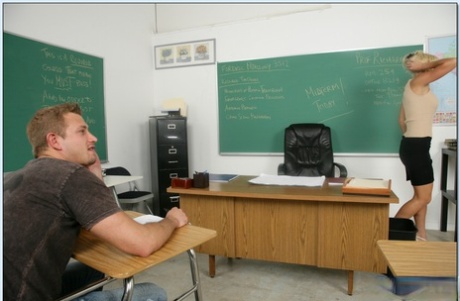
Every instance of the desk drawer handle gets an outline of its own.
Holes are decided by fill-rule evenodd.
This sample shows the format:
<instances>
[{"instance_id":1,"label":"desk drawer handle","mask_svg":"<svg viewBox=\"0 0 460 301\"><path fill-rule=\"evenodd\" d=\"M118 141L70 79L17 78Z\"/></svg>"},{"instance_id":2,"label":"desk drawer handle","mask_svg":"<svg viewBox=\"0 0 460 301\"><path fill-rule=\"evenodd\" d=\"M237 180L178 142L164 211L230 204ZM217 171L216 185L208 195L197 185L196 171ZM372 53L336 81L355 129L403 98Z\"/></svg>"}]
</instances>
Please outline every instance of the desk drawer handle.
<instances>
[{"instance_id":1,"label":"desk drawer handle","mask_svg":"<svg viewBox=\"0 0 460 301\"><path fill-rule=\"evenodd\" d=\"M174 161L168 161L169 164L174 164L180 162L176 160L172 160Z\"/></svg>"},{"instance_id":2,"label":"desk drawer handle","mask_svg":"<svg viewBox=\"0 0 460 301\"><path fill-rule=\"evenodd\" d=\"M176 203L180 201L180 196L173 196L175 197L170 197L171 204L172 203Z\"/></svg>"},{"instance_id":3,"label":"desk drawer handle","mask_svg":"<svg viewBox=\"0 0 460 301\"><path fill-rule=\"evenodd\" d=\"M172 173L168 175L170 176L168 177L173 178L177 178L178 177L178 173Z\"/></svg>"},{"instance_id":4,"label":"desk drawer handle","mask_svg":"<svg viewBox=\"0 0 460 301\"><path fill-rule=\"evenodd\" d=\"M169 129L173 129L171 130L176 129L176 124L168 124L167 127Z\"/></svg>"},{"instance_id":5,"label":"desk drawer handle","mask_svg":"<svg viewBox=\"0 0 460 301\"><path fill-rule=\"evenodd\" d=\"M177 149L173 148L169 149L168 150L168 154L177 154Z\"/></svg>"}]
</instances>

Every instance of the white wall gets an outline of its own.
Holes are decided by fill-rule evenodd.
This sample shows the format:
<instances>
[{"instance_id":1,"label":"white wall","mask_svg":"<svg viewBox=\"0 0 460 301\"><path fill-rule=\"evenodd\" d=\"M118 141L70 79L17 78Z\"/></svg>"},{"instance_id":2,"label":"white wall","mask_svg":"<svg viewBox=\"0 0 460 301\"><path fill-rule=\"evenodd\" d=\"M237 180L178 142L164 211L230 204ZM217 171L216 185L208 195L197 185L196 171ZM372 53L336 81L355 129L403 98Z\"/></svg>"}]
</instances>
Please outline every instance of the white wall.
<instances>
[{"instance_id":1,"label":"white wall","mask_svg":"<svg viewBox=\"0 0 460 301\"><path fill-rule=\"evenodd\" d=\"M245 174L276 173L276 166L283 161L281 156L220 156L218 152L217 87L216 66L212 65L158 70L153 69L152 54L153 46L158 45L212 38L216 39L217 48L216 55L218 62L270 57L416 44L424 44L426 37L456 33L456 23L457 13L455 4L445 5L403 4L333 4L322 10L305 12L254 20L249 20L159 34L153 34L157 28L168 28L167 24L156 24L154 4L4 4L4 30L13 33L104 58L105 98L109 162L106 166L123 165L128 167L133 173L143 175L142 188L150 189L150 164L147 120L149 116L159 112L163 100L182 97L188 103L189 160L191 173L195 170L204 170ZM405 181L403 168L397 157L338 157L337 161L346 164L351 176L392 178L394 190L404 203L411 195L410 185ZM440 196L439 189L440 152L444 139L456 136L456 127L435 127L432 149L435 172L435 189L428 216L428 228L439 229ZM167 10L171 15L161 15L162 22L184 22L174 16L174 10ZM401 205L392 205L390 212L393 216ZM449 220L451 229L454 215L451 209ZM208 12L204 9L201 18L206 18Z\"/></svg>"},{"instance_id":2,"label":"white wall","mask_svg":"<svg viewBox=\"0 0 460 301\"><path fill-rule=\"evenodd\" d=\"M392 4L333 4L320 10L254 20L246 20L211 26L155 34L152 41L156 45L184 42L203 39L216 38L216 58L221 62L292 55L419 44L424 44L427 36L456 34L456 5ZM170 98L183 97L188 104L189 144L191 161L190 166L191 170L238 173L243 174L276 173L277 166L284 159L279 156L220 156L218 148L218 116L216 65L157 70L154 73L154 97L156 107L164 100ZM337 161L345 164L351 176L389 178L393 180L393 189L403 203L411 197L412 191L410 184L405 181L405 172L398 157L337 157ZM456 127L435 127L432 149L436 181L432 204L430 204L427 228L439 229L440 204L439 181L441 155L440 151L445 138L456 137ZM183 19L176 19L171 15L162 15L162 19L183 24ZM390 214L394 215L401 205L391 205ZM449 221L454 222L453 212L456 208L451 208ZM164 23L159 28L169 28Z\"/></svg>"}]
</instances>

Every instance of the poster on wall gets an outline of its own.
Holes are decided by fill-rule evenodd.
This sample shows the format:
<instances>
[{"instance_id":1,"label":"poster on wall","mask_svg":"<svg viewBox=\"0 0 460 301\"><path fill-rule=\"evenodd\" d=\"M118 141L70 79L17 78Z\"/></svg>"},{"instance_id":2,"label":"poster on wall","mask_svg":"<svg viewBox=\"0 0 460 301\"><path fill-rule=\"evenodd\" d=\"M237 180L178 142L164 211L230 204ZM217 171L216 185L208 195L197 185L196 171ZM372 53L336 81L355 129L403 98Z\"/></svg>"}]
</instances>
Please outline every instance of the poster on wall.
<instances>
[{"instance_id":1,"label":"poster on wall","mask_svg":"<svg viewBox=\"0 0 460 301\"><path fill-rule=\"evenodd\" d=\"M457 113L456 114L457 106L457 68L452 71L440 79L430 84L431 89L437 97L439 101L437 112L435 114L433 122L434 125L456 125ZM438 57L439 58L456 57L457 49L456 35L447 35L445 36L429 37L426 42L425 51Z\"/></svg>"},{"instance_id":2,"label":"poster on wall","mask_svg":"<svg viewBox=\"0 0 460 301\"><path fill-rule=\"evenodd\" d=\"M209 39L211 40L206 40L186 42L166 45L161 45L155 46L155 68L160 69L191 66L211 64L215 64L215 39Z\"/></svg>"}]
</instances>

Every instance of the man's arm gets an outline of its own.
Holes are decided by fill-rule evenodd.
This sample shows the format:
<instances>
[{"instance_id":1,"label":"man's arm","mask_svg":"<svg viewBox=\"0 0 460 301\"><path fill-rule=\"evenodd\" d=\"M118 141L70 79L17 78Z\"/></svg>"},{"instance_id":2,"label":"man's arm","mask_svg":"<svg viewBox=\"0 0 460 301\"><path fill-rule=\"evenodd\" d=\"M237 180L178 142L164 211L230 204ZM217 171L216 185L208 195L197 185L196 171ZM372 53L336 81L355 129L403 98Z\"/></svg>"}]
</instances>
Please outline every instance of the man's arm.
<instances>
[{"instance_id":1,"label":"man's arm","mask_svg":"<svg viewBox=\"0 0 460 301\"><path fill-rule=\"evenodd\" d=\"M144 257L148 256L163 246L172 234L175 229L183 226L188 223L188 219L182 209L174 208L169 211L164 219L157 223L140 224L135 221L124 212L118 212L102 220L93 226L90 231L95 235L104 240L110 243L124 252Z\"/></svg>"}]
</instances>

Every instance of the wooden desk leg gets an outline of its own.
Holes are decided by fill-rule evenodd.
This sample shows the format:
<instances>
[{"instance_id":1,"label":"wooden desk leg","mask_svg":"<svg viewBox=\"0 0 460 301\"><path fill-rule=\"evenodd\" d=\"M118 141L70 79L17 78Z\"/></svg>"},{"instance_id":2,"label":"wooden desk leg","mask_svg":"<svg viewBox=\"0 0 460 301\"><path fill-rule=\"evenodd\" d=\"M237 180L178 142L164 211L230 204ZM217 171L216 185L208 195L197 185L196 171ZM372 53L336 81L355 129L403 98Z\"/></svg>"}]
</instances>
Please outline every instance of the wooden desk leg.
<instances>
[{"instance_id":1,"label":"wooden desk leg","mask_svg":"<svg viewBox=\"0 0 460 301\"><path fill-rule=\"evenodd\" d=\"M353 287L354 275L354 271L350 270L349 272L348 270L348 295L350 295L351 296L353 292Z\"/></svg>"},{"instance_id":2,"label":"wooden desk leg","mask_svg":"<svg viewBox=\"0 0 460 301\"><path fill-rule=\"evenodd\" d=\"M122 299L122 301L130 301L132 298L134 290L134 277L130 277L125 279L124 280L124 291Z\"/></svg>"},{"instance_id":3,"label":"wooden desk leg","mask_svg":"<svg viewBox=\"0 0 460 301\"><path fill-rule=\"evenodd\" d=\"M209 276L212 278L214 278L215 274L216 267L215 262L215 255L209 255Z\"/></svg>"}]
</instances>

